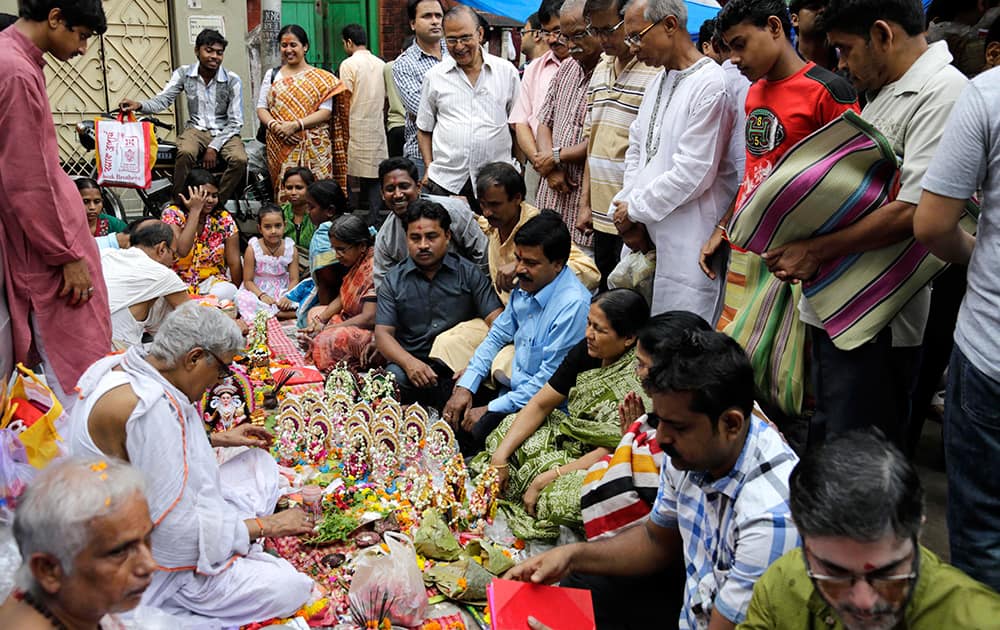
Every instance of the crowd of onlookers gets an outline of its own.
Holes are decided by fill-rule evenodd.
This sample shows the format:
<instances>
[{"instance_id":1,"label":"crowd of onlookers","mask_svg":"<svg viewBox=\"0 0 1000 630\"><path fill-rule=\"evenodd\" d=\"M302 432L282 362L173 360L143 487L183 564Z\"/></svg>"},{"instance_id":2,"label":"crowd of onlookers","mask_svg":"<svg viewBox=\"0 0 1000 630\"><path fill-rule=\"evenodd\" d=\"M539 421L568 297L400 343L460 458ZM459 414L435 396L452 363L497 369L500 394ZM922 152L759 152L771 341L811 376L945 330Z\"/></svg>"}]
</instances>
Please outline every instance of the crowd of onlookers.
<instances>
[{"instance_id":1,"label":"crowd of onlookers","mask_svg":"<svg viewBox=\"0 0 1000 630\"><path fill-rule=\"evenodd\" d=\"M25 561L25 588L0 611L43 627L147 604L174 615L237 625L291 613L309 598L309 580L261 549L263 538L308 532L314 519L299 509L276 512L278 469L264 451L252 447L219 462L211 448L266 446L271 436L251 425L204 437L195 403L229 372L258 313L284 321L317 368L386 369L404 401L433 407L453 426L471 471L498 476L504 520L519 539L554 541L568 528L587 540L533 556L509 571L509 578L590 588L600 628L990 628L1000 620L1000 429L994 409L1000 401L996 225L1000 155L1000 8L972 2L893 0L732 0L692 38L685 3L677 0L545 0L521 30L524 68L487 52L482 18L468 6L413 0L407 5L414 41L388 65L371 53L362 27L343 27L345 59L337 76L307 63L308 35L296 24L280 31L281 67L265 69L256 109L276 201L259 207L256 234L243 238L225 203L237 196L245 168L241 78L223 67L226 38L208 29L196 37L197 63L178 68L160 94L121 109L155 114L185 92L188 118L179 139L174 201L158 217L124 223L102 212L100 187L92 180L71 181L60 171L41 70L42 51L66 61L106 28L99 1L22 0L20 20L0 36L0 96L26 105L0 115L0 235L15 358L44 366L48 383L67 409L69 450L84 457L47 469L23 499L14 529ZM951 567L920 543L924 496L913 462L923 424L946 377L943 417ZM79 532L40 541L36 529Z\"/></svg>"}]
</instances>

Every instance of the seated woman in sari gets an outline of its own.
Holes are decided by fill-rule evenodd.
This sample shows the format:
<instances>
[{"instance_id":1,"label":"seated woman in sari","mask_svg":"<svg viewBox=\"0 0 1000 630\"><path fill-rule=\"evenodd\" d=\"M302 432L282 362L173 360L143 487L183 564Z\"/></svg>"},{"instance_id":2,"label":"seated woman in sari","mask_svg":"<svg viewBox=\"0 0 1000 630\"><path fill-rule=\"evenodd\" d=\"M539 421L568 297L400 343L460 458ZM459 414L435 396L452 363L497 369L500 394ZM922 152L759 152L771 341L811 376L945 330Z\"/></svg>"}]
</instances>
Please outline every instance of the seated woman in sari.
<instances>
[{"instance_id":1,"label":"seated woman in sari","mask_svg":"<svg viewBox=\"0 0 1000 630\"><path fill-rule=\"evenodd\" d=\"M340 264L347 270L340 287L339 296L331 302L323 312L317 315L313 330L319 331L312 344L312 358L317 368L325 371L345 360L352 369L366 369L377 356L373 340L376 306L376 295L373 276L373 241L368 227L362 219L352 215L346 215L337 219L329 229L330 242Z\"/></svg>"},{"instance_id":2,"label":"seated woman in sari","mask_svg":"<svg viewBox=\"0 0 1000 630\"><path fill-rule=\"evenodd\" d=\"M273 190L278 191L282 176L289 168L301 166L309 169L317 179L334 179L346 190L346 156L349 128L349 97L344 84L331 73L311 66L304 59L310 45L305 31L299 25L287 25L280 30L278 37L283 64L279 70L265 72L257 105L258 119L267 128L266 140L268 167L272 177Z\"/></svg>"},{"instance_id":3,"label":"seated woman in sari","mask_svg":"<svg viewBox=\"0 0 1000 630\"><path fill-rule=\"evenodd\" d=\"M232 216L218 205L218 180L211 172L201 169L193 169L186 179L185 188L188 192L186 198L183 193L178 194L176 203L165 208L162 214L162 220L173 228L177 260L174 265L174 271L188 284L190 292L201 295L213 295L220 300L234 300L238 287L242 282L242 262L240 253L238 228Z\"/></svg>"},{"instance_id":4,"label":"seated woman in sari","mask_svg":"<svg viewBox=\"0 0 1000 630\"><path fill-rule=\"evenodd\" d=\"M309 276L294 287L278 302L279 309L288 310L296 309L297 326L300 330L309 328L312 317L318 314L337 297L344 272L330 243L329 230L334 220L348 213L347 196L336 181L328 179L315 182L308 187L306 197L309 220L314 230L308 249Z\"/></svg>"},{"instance_id":5,"label":"seated woman in sari","mask_svg":"<svg viewBox=\"0 0 1000 630\"><path fill-rule=\"evenodd\" d=\"M518 414L508 416L486 439L486 449L469 463L474 472L481 472L490 464L498 469L508 502L502 504L512 531L521 539L552 539L558 536L560 524L582 531L580 503L582 481L586 470L617 446L622 435L617 405L628 393L641 390L634 367L636 334L649 317L649 306L641 295L630 289L614 289L593 298L588 318L585 339L572 349L549 381ZM558 408L567 402L568 414Z\"/></svg>"}]
</instances>

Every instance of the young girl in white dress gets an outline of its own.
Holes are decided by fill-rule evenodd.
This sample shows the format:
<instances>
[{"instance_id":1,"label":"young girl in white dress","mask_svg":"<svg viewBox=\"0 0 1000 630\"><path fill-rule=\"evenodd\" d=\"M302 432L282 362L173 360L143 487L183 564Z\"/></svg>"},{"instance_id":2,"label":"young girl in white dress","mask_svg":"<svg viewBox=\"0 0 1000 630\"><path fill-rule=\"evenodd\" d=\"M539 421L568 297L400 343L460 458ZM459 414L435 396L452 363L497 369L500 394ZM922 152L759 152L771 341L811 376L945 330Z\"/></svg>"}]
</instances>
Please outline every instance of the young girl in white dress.
<instances>
[{"instance_id":1,"label":"young girl in white dress","mask_svg":"<svg viewBox=\"0 0 1000 630\"><path fill-rule=\"evenodd\" d=\"M236 297L236 302L243 321L251 322L258 311L265 310L272 316L279 313L278 301L299 279L299 270L297 262L297 251L293 239L284 236L285 223L282 209L274 204L264 204L260 209L257 220L260 236L251 239L244 255L244 282ZM294 317L294 311L290 311L289 317Z\"/></svg>"}]
</instances>

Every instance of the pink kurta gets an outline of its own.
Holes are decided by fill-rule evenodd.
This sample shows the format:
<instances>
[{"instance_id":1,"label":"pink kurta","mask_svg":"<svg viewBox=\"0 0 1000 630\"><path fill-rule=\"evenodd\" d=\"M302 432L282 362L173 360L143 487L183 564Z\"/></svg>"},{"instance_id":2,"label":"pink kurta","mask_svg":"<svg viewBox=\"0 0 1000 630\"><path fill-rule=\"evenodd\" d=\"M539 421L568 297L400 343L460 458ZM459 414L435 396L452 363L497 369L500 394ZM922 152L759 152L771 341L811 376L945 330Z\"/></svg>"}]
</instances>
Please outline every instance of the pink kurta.
<instances>
[{"instance_id":1,"label":"pink kurta","mask_svg":"<svg viewBox=\"0 0 1000 630\"><path fill-rule=\"evenodd\" d=\"M61 169L52 113L46 91L43 52L13 26L0 33L0 104L0 218L0 242L12 327L15 361L36 363L31 317L63 392L71 392L87 367L111 351L111 330L108 298L96 243L90 232L82 200L73 182ZM71 307L66 298L58 297L63 284L62 265L82 258L87 262L94 289L91 299L81 306Z\"/></svg>"}]
</instances>

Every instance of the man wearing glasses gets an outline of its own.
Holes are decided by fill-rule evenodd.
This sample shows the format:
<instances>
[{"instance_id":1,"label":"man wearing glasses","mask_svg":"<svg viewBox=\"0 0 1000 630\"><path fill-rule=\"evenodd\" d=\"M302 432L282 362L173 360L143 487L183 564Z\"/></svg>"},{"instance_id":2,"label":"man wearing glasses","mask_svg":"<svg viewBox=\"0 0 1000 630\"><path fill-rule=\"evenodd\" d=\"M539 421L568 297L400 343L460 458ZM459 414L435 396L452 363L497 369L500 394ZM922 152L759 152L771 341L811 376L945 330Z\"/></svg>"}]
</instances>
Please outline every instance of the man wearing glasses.
<instances>
[{"instance_id":1,"label":"man wearing glasses","mask_svg":"<svg viewBox=\"0 0 1000 630\"><path fill-rule=\"evenodd\" d=\"M721 310L722 269L713 280L702 273L699 264L702 235L710 233L730 205L737 178L728 147L734 121L734 108L728 94L725 74L721 67L696 49L687 30L687 7L682 0L634 0L625 10L626 41L640 61L664 70L649 84L630 134L630 145L626 154L623 187L613 200L613 220L620 233L627 231L633 222L644 223L657 251L652 314L673 310L688 310L713 323Z\"/></svg>"},{"instance_id":2,"label":"man wearing glasses","mask_svg":"<svg viewBox=\"0 0 1000 630\"><path fill-rule=\"evenodd\" d=\"M79 380L80 399L70 416L67 441L71 455L117 457L141 470L146 480L150 515L154 522L152 552L158 566L142 602L179 617L178 627L202 627L211 620L227 628L291 615L308 600L314 581L284 561L263 551L263 538L302 535L312 532L316 520L298 507L274 513L282 482L276 463L267 450L273 438L266 429L246 423L206 436L202 415L196 405L206 391L231 375L229 366L246 343L235 321L219 309L190 302L166 316L148 352L137 346L95 362Z\"/></svg>"},{"instance_id":3,"label":"man wearing glasses","mask_svg":"<svg viewBox=\"0 0 1000 630\"><path fill-rule=\"evenodd\" d=\"M584 134L588 139L587 158L577 220L576 229L593 233L594 258L601 275L601 290L606 290L607 278L618 263L622 247L622 240L608 213L615 195L621 190L625 174L625 158L629 143L629 128L638 113L643 93L659 71L638 60L626 43L623 13L624 0L588 0L584 8L589 30L598 40L605 54L594 71L587 94L587 115L584 126Z\"/></svg>"},{"instance_id":4,"label":"man wearing glasses","mask_svg":"<svg viewBox=\"0 0 1000 630\"><path fill-rule=\"evenodd\" d=\"M540 20L537 13L534 13L529 16L520 32L521 36L521 51L524 55L525 59L525 64L521 69L523 73L525 67L549 51L549 46L546 37L542 35L542 28Z\"/></svg>"},{"instance_id":5,"label":"man wearing glasses","mask_svg":"<svg viewBox=\"0 0 1000 630\"><path fill-rule=\"evenodd\" d=\"M560 11L560 40L568 44L572 59L562 64L551 82L541 109L536 137L538 152L544 157L535 165L542 178L538 188L536 204L540 207L555 210L569 227L574 243L591 255L592 236L589 232L574 229L580 204L587 147L587 142L584 136L584 123L587 110L587 94L593 72L601 57L601 46L599 41L590 31L584 18L584 0L566 0Z\"/></svg>"},{"instance_id":6,"label":"man wearing glasses","mask_svg":"<svg viewBox=\"0 0 1000 630\"><path fill-rule=\"evenodd\" d=\"M799 539L788 508L788 478L798 459L774 426L757 414L754 403L754 377L748 358L736 340L715 331L691 331L677 339L665 340L656 350L656 359L642 382L654 405L646 420L656 431L656 441L667 456L661 467L658 494L648 519L609 538L562 546L533 557L511 569L505 577L538 583L552 583L572 572L593 575L620 576L650 575L683 564L687 575L678 629L731 630L744 620L756 581L772 563L798 546ZM641 627L669 627L666 619L660 624Z\"/></svg>"},{"instance_id":7,"label":"man wearing glasses","mask_svg":"<svg viewBox=\"0 0 1000 630\"><path fill-rule=\"evenodd\" d=\"M812 452L794 469L789 480L791 513L804 544L775 562L757 583L742 630L836 628L838 622L847 630L870 630L896 628L991 628L1000 620L1000 595L945 563L917 542L924 516L922 484L913 464L876 430L855 430L832 439Z\"/></svg>"},{"instance_id":8,"label":"man wearing glasses","mask_svg":"<svg viewBox=\"0 0 1000 630\"><path fill-rule=\"evenodd\" d=\"M569 58L569 48L564 40L560 39L559 11L564 0L544 0L537 13L541 28L538 34L548 47L547 51L528 65L524 72L520 93L509 118L509 123L514 126L518 148L524 155L524 171L527 194L525 201L532 205L536 204L536 197L540 176L535 166L544 157L539 153L536 143L536 138L539 122L538 116L550 84L562 63Z\"/></svg>"},{"instance_id":9,"label":"man wearing glasses","mask_svg":"<svg viewBox=\"0 0 1000 630\"><path fill-rule=\"evenodd\" d=\"M512 135L507 121L518 94L520 82L516 68L509 62L486 52L483 46L483 33L478 14L466 5L457 5L444 16L445 40L450 56L427 72L424 79L417 122L417 139L426 168L422 184L427 193L444 196L456 195L465 197L472 209L478 213L474 182L480 167L494 161L512 162Z\"/></svg>"}]
</instances>

